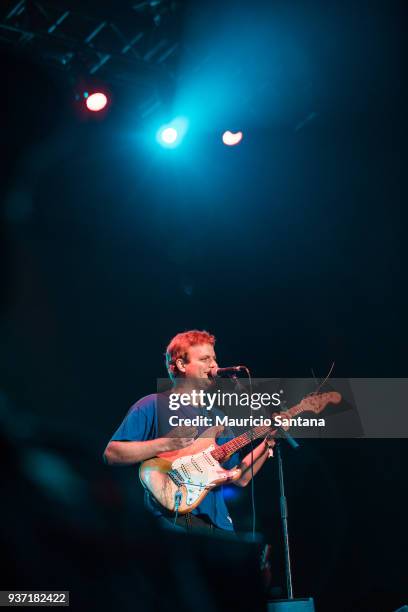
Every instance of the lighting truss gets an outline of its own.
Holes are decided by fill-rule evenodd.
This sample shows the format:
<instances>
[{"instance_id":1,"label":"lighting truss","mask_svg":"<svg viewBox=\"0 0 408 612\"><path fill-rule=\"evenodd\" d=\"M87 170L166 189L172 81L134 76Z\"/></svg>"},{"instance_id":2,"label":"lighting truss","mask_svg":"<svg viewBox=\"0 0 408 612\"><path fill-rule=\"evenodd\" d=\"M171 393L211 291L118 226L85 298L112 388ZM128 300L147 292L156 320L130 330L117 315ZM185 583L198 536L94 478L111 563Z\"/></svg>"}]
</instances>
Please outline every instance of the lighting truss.
<instances>
[{"instance_id":1,"label":"lighting truss","mask_svg":"<svg viewBox=\"0 0 408 612\"><path fill-rule=\"evenodd\" d=\"M85 0L3 1L0 10L0 43L23 49L38 60L75 78L84 75L95 76L108 82L123 82L138 85L146 83L146 79L175 78L181 46L180 40L183 4L172 1L128 2Z\"/></svg>"}]
</instances>

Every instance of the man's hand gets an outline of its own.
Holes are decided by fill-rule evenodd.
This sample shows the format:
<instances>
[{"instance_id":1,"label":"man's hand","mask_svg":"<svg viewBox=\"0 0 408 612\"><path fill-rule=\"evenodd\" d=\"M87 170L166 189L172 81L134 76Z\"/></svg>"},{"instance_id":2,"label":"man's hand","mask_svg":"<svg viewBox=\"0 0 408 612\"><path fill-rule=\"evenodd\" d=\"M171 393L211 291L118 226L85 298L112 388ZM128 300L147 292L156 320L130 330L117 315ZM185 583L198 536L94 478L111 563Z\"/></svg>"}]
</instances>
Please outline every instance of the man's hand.
<instances>
[{"instance_id":1,"label":"man's hand","mask_svg":"<svg viewBox=\"0 0 408 612\"><path fill-rule=\"evenodd\" d=\"M171 430L166 437L166 442L167 450L175 450L184 448L191 445L194 441L195 437L197 434L197 428L195 427L179 426L181 427L176 427Z\"/></svg>"},{"instance_id":2,"label":"man's hand","mask_svg":"<svg viewBox=\"0 0 408 612\"><path fill-rule=\"evenodd\" d=\"M268 452L268 458L274 457L273 448L275 446L276 442L271 433L265 437L264 442L266 448Z\"/></svg>"}]
</instances>

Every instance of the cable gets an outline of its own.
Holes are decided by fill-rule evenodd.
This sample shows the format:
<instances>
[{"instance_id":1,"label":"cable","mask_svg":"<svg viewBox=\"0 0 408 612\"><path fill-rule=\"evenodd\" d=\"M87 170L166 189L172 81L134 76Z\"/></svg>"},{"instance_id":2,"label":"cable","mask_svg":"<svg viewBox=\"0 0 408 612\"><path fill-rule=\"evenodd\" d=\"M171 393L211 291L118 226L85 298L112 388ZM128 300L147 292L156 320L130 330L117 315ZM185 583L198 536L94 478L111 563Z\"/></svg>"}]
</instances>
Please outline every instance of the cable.
<instances>
[{"instance_id":1,"label":"cable","mask_svg":"<svg viewBox=\"0 0 408 612\"><path fill-rule=\"evenodd\" d=\"M254 480L253 461L253 457L254 449L252 436L250 441L251 455L251 462L250 466L251 472L251 496L252 518L252 538L255 542L256 524L256 515L255 492ZM252 385L252 379L250 371L246 366L240 366L241 369L245 371L248 377L249 383L250 396L252 397L253 386ZM237 375L232 376L239 388L240 384L236 376ZM251 405L250 408L251 411Z\"/></svg>"},{"instance_id":2,"label":"cable","mask_svg":"<svg viewBox=\"0 0 408 612\"><path fill-rule=\"evenodd\" d=\"M182 497L182 493L181 493L180 489L178 489L175 494L175 512L174 525L178 524L177 523L179 508Z\"/></svg>"},{"instance_id":3,"label":"cable","mask_svg":"<svg viewBox=\"0 0 408 612\"><path fill-rule=\"evenodd\" d=\"M253 466L253 455L254 451L253 440L251 437L250 448L251 446L251 496L252 518L252 538L255 542L256 524L256 514L255 491L254 475ZM241 367L247 374L249 382L250 395L252 398L252 389L253 391L252 383L252 379L250 371L246 366Z\"/></svg>"},{"instance_id":4,"label":"cable","mask_svg":"<svg viewBox=\"0 0 408 612\"><path fill-rule=\"evenodd\" d=\"M333 370L335 365L335 361L333 361L333 362L328 373L326 377L323 381L317 388L313 393L313 394L317 394L319 391L327 381L329 378ZM318 382L313 370L314 369L311 369L313 377L314 377L316 382Z\"/></svg>"}]
</instances>

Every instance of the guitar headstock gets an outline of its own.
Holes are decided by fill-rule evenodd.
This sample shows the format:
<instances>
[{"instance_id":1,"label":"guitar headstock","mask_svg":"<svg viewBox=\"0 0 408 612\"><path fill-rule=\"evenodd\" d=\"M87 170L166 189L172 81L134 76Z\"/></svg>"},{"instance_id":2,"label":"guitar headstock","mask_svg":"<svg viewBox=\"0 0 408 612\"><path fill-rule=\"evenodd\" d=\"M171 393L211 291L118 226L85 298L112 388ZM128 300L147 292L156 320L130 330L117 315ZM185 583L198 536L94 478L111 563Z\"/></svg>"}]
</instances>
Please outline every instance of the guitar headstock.
<instances>
[{"instance_id":1,"label":"guitar headstock","mask_svg":"<svg viewBox=\"0 0 408 612\"><path fill-rule=\"evenodd\" d=\"M340 393L336 392L327 392L325 393L317 394L313 395L313 394L306 397L301 401L299 405L302 409L302 411L310 411L319 414L329 404L337 404L341 402L342 397Z\"/></svg>"}]
</instances>

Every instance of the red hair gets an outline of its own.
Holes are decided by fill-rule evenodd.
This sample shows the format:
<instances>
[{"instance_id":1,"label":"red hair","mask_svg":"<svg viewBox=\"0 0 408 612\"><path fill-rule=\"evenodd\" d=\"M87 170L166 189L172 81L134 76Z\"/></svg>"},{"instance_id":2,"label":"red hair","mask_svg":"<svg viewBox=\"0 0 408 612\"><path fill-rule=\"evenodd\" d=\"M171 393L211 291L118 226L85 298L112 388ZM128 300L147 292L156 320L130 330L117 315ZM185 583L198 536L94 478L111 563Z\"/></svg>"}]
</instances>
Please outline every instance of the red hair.
<instances>
[{"instance_id":1,"label":"red hair","mask_svg":"<svg viewBox=\"0 0 408 612\"><path fill-rule=\"evenodd\" d=\"M192 330L180 333L173 337L166 349L165 360L166 358L166 367L169 375L172 380L179 375L179 371L176 365L176 361L181 358L185 361L188 361L188 349L193 346L207 344L214 346L216 340L214 335L211 334L206 331Z\"/></svg>"}]
</instances>

